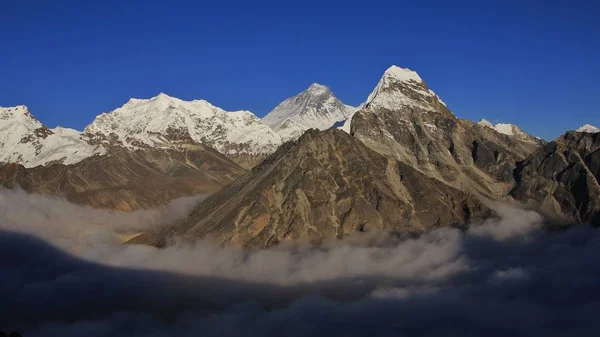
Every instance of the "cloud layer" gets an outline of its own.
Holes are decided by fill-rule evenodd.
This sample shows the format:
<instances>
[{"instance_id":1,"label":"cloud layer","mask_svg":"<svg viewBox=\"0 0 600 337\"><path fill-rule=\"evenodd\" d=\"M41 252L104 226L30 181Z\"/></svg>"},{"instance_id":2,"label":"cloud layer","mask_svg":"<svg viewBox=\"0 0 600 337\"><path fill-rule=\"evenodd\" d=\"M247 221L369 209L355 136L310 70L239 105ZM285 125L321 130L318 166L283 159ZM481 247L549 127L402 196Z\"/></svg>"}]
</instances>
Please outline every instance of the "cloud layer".
<instances>
[{"instance_id":1,"label":"cloud layer","mask_svg":"<svg viewBox=\"0 0 600 337\"><path fill-rule=\"evenodd\" d=\"M600 294L595 290L600 281L600 235L597 230L583 225L561 232L542 231L543 219L536 213L504 205L494 205L500 216L468 230L440 229L417 238L371 233L318 247L291 245L253 252L215 246L203 241L175 244L164 249L121 245L125 235L170 222L185 215L197 200L193 198L179 200L160 210L123 213L101 211L73 205L63 200L0 189L0 276L3 281L0 298L4 299L0 327L22 330L26 336L173 336L218 336L463 336L498 335L590 336L600 330L600 324L595 318L600 309Z\"/></svg>"}]
</instances>

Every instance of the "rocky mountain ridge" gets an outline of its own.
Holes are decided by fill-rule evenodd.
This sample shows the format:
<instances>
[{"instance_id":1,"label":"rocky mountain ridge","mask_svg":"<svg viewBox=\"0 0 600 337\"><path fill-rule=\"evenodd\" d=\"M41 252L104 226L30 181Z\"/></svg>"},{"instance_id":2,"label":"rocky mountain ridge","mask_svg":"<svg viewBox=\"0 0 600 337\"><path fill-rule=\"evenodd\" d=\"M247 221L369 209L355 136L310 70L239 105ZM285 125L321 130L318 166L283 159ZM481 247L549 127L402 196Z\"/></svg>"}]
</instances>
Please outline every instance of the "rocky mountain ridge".
<instances>
[{"instance_id":1,"label":"rocky mountain ridge","mask_svg":"<svg viewBox=\"0 0 600 337\"><path fill-rule=\"evenodd\" d=\"M3 148L0 162L20 163L30 167L56 162L75 163L90 156L104 153L112 148L124 147L131 150L147 148L167 148L176 149L183 144L203 144L214 148L246 168L254 166L267 155L274 152L284 141L296 139L309 128L324 130L334 126L350 132L352 118L356 111L368 109L394 109L405 106L427 110L445 109L445 103L430 89L426 86L418 74L408 69L392 66L386 72L366 101L357 108L346 105L336 98L327 87L316 83L301 93L285 100L262 119L247 111L228 112L203 100L185 101L162 93L150 99L131 99L123 106L110 112L101 114L81 132L59 127L50 130L33 117L26 107L3 108L0 123L0 144ZM30 118L11 119L14 123L2 122L8 120L9 110L23 110Z\"/></svg>"},{"instance_id":2,"label":"rocky mountain ridge","mask_svg":"<svg viewBox=\"0 0 600 337\"><path fill-rule=\"evenodd\" d=\"M162 149L151 148L142 150L116 149L105 154L86 158L76 163L68 165L57 163L29 168L19 164L6 164L0 167L0 186L7 188L19 188L31 193L39 193L62 197L74 203L88 206L124 211L153 208L166 204L176 198L212 193L228 184L246 171L215 150L201 145L186 146L184 150Z\"/></svg>"},{"instance_id":3,"label":"rocky mountain ridge","mask_svg":"<svg viewBox=\"0 0 600 337\"><path fill-rule=\"evenodd\" d=\"M138 237L136 242L158 245L166 244L173 237L201 238L208 237L218 242L260 248L291 240L318 242L333 238L338 239L357 232L379 230L402 233L421 233L437 227L466 227L494 213L487 205L491 201L520 201L527 203L527 196L519 199L518 189L527 188L519 168L536 156L544 142L514 133L509 135L498 131L492 127L457 118L417 74L405 69L391 67L385 73L363 106L350 118L350 134L333 129L325 131L308 130L297 142L287 143L262 163L227 187L197 205L188 218L168 228ZM590 214L597 214L595 206L582 217L574 217L579 202L560 209L572 221L596 219ZM529 206L540 207L535 199Z\"/></svg>"},{"instance_id":4,"label":"rocky mountain ridge","mask_svg":"<svg viewBox=\"0 0 600 337\"><path fill-rule=\"evenodd\" d=\"M481 119L477 124L493 129L498 132L510 136L515 137L521 140L540 143L540 139L529 134L525 132L519 127L517 125L505 123L501 123L493 124L485 119Z\"/></svg>"},{"instance_id":5,"label":"rocky mountain ridge","mask_svg":"<svg viewBox=\"0 0 600 337\"><path fill-rule=\"evenodd\" d=\"M567 132L567 133L542 147L525 160L517 164L515 171L516 183L510 194L518 201L536 208L553 218L575 221L579 223L588 222L600 227L600 133L582 132Z\"/></svg>"},{"instance_id":6,"label":"rocky mountain ridge","mask_svg":"<svg viewBox=\"0 0 600 337\"><path fill-rule=\"evenodd\" d=\"M380 230L395 232L421 233L430 229L443 226L462 227L491 215L491 210L475 197L427 176L405 164L383 156L365 146L358 139L338 130L309 130L296 142L288 142L262 163L231 184L211 196L195 208L187 219L161 231L138 237L135 242L162 246L172 237L208 237L217 242L260 248L291 240L318 242L333 238L340 239L353 233Z\"/></svg>"}]
</instances>

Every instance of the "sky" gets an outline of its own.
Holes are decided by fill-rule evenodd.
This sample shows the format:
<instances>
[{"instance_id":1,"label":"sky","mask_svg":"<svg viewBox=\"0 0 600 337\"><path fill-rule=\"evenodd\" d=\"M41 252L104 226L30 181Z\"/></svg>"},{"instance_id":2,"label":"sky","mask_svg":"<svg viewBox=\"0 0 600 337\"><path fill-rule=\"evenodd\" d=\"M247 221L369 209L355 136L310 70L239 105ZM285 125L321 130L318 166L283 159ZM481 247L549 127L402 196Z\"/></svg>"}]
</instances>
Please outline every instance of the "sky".
<instances>
[{"instance_id":1,"label":"sky","mask_svg":"<svg viewBox=\"0 0 600 337\"><path fill-rule=\"evenodd\" d=\"M150 98L161 92L186 100L204 99L227 110L249 110L262 117L284 99L300 92L314 82L326 85L346 104L358 105L364 101L386 69L392 64L415 70L459 118L512 123L537 136L551 140L566 131L588 123L600 126L597 98L600 91L600 3L596 1L377 1L345 2L308 0L299 2L235 1L127 1L65 1L26 0L0 2L0 106L27 105L35 116L49 127L60 126L82 129L101 113L113 110L132 98Z\"/></svg>"}]
</instances>

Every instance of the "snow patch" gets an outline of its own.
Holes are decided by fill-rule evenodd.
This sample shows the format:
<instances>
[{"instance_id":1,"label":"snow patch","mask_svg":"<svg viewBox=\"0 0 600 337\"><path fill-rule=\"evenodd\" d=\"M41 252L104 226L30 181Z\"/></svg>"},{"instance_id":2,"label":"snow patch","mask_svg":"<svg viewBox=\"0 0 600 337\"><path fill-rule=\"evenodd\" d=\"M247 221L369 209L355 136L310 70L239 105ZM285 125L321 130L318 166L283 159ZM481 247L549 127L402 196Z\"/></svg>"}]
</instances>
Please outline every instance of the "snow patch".
<instances>
[{"instance_id":1,"label":"snow patch","mask_svg":"<svg viewBox=\"0 0 600 337\"><path fill-rule=\"evenodd\" d=\"M599 133L600 131L600 129L594 126L589 124L586 124L576 130L576 132L595 133Z\"/></svg>"}]
</instances>

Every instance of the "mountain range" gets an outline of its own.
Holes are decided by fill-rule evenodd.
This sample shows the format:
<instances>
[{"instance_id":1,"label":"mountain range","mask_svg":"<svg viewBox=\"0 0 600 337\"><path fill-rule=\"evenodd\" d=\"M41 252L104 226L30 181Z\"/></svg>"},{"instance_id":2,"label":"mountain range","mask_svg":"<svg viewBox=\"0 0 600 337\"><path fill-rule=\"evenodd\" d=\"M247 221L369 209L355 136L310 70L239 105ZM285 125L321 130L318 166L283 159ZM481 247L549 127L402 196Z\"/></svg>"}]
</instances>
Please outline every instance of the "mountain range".
<instances>
[{"instance_id":1,"label":"mountain range","mask_svg":"<svg viewBox=\"0 0 600 337\"><path fill-rule=\"evenodd\" d=\"M416 72L394 66L386 70L373 90L358 108L343 104L327 87L315 83L298 95L286 99L261 119L249 111L226 111L203 100L185 101L162 93L150 99L132 99L120 108L101 114L81 132L58 127L51 130L35 119L25 106L0 109L0 183L6 187L61 196L75 203L127 211L160 206L175 198L203 193L213 194L198 204L187 218L170 226L138 236L133 242L160 245L167 244L172 236L211 237L219 242L259 248L291 240L318 242L359 232L378 230L417 233L444 226L465 227L491 216L490 201L519 202L563 222L589 222L600 225L600 130L588 124L548 143L525 132L515 125L482 121L477 123L458 118Z\"/></svg>"}]
</instances>

